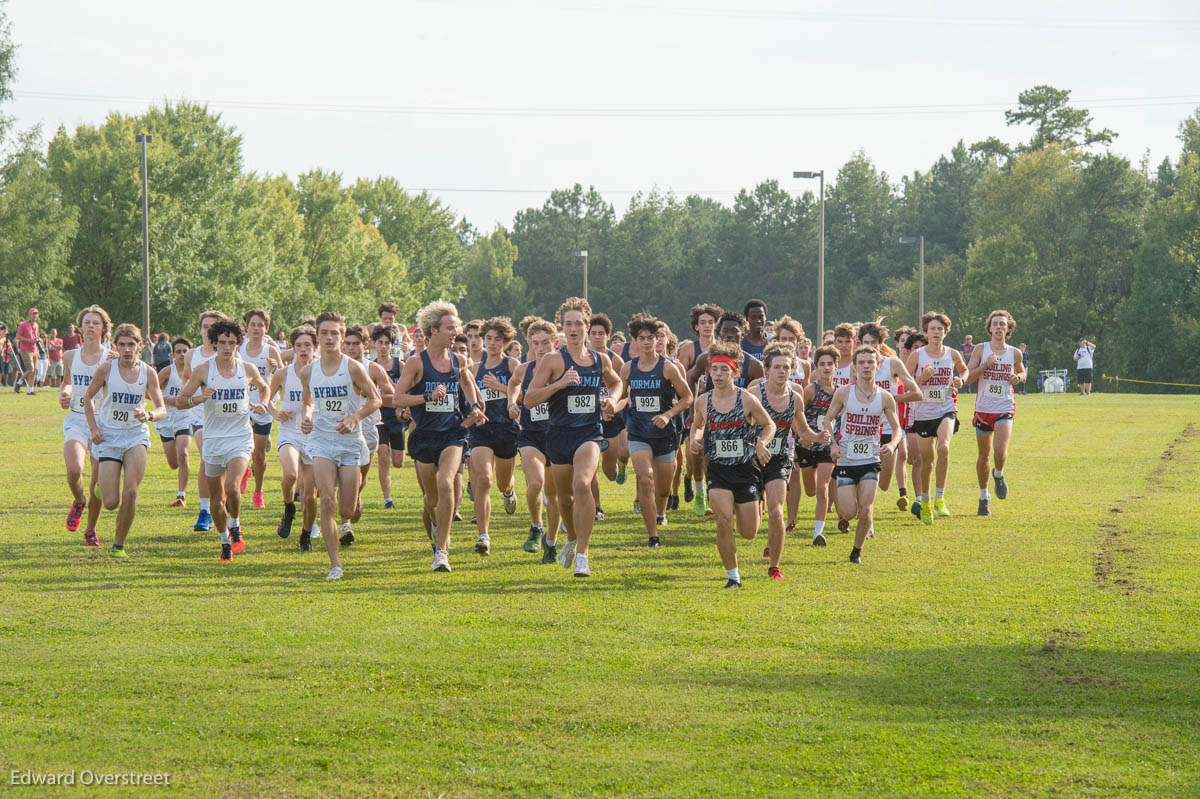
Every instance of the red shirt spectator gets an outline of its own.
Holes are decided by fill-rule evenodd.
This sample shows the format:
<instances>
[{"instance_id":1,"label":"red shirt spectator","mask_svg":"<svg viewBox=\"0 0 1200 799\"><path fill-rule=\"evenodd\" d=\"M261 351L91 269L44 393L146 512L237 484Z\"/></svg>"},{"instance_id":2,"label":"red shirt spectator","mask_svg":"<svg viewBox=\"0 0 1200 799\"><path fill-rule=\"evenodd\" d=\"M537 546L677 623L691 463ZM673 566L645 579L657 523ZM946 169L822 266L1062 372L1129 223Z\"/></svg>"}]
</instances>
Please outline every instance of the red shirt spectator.
<instances>
[{"instance_id":1,"label":"red shirt spectator","mask_svg":"<svg viewBox=\"0 0 1200 799\"><path fill-rule=\"evenodd\" d=\"M21 353L37 353L37 339L39 335L39 329L37 320L39 311L35 308L31 308L29 312L29 318L19 324L17 332L18 340L18 348Z\"/></svg>"},{"instance_id":2,"label":"red shirt spectator","mask_svg":"<svg viewBox=\"0 0 1200 799\"><path fill-rule=\"evenodd\" d=\"M63 357L64 343L61 338L54 337L49 339L48 344L48 357L50 361L61 361Z\"/></svg>"},{"instance_id":3,"label":"red shirt spectator","mask_svg":"<svg viewBox=\"0 0 1200 799\"><path fill-rule=\"evenodd\" d=\"M64 351L70 351L76 349L81 346L82 340L81 335L76 332L74 325L70 325L68 334L63 339L63 345Z\"/></svg>"}]
</instances>

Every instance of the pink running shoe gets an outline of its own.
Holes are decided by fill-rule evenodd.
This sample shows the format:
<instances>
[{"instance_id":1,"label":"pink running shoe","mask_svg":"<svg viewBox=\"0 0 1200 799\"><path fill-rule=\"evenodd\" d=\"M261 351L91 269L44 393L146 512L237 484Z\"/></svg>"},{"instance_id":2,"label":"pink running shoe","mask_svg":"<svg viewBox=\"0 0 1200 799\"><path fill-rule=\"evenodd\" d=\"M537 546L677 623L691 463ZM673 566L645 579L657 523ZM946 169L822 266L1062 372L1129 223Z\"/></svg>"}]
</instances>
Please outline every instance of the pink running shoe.
<instances>
[{"instance_id":1,"label":"pink running shoe","mask_svg":"<svg viewBox=\"0 0 1200 799\"><path fill-rule=\"evenodd\" d=\"M251 474L252 469L248 468L244 472L241 481L240 489L240 493L244 494L247 486L248 480Z\"/></svg>"},{"instance_id":2,"label":"pink running shoe","mask_svg":"<svg viewBox=\"0 0 1200 799\"><path fill-rule=\"evenodd\" d=\"M253 497L252 503L254 508L259 509L265 508L265 505L263 497L263 493L260 491L256 491L258 492L254 492Z\"/></svg>"},{"instance_id":3,"label":"pink running shoe","mask_svg":"<svg viewBox=\"0 0 1200 799\"><path fill-rule=\"evenodd\" d=\"M74 501L72 504L66 520L66 529L71 532L77 532L82 513L86 506L84 502Z\"/></svg>"},{"instance_id":4,"label":"pink running shoe","mask_svg":"<svg viewBox=\"0 0 1200 799\"><path fill-rule=\"evenodd\" d=\"M98 547L99 545L97 535L95 531L87 531L85 534L85 547Z\"/></svg>"}]
</instances>

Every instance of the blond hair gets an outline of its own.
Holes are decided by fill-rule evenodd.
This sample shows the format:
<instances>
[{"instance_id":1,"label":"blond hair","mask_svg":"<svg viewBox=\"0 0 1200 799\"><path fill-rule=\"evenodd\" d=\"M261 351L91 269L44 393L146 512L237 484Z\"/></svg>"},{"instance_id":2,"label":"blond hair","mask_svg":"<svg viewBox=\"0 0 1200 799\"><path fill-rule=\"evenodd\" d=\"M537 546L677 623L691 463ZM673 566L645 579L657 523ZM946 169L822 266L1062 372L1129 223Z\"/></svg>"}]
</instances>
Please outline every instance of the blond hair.
<instances>
[{"instance_id":1,"label":"blond hair","mask_svg":"<svg viewBox=\"0 0 1200 799\"><path fill-rule=\"evenodd\" d=\"M436 328L440 328L444 316L451 316L458 317L458 310L454 304L446 301L438 300L429 303L420 309L417 314L418 326L426 340L430 339L431 331Z\"/></svg>"}]
</instances>

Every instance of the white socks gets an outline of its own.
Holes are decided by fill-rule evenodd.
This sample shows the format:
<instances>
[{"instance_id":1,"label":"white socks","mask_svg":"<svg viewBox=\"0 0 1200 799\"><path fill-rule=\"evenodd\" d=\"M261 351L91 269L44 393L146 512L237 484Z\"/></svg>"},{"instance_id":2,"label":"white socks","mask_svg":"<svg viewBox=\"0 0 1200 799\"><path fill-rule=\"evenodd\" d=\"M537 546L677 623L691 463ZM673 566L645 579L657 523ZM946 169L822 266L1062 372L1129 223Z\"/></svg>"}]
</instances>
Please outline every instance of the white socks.
<instances>
[{"instance_id":1,"label":"white socks","mask_svg":"<svg viewBox=\"0 0 1200 799\"><path fill-rule=\"evenodd\" d=\"M1004 474L1002 469L996 470L998 469L993 468L992 471L993 476L999 478L1003 478Z\"/></svg>"},{"instance_id":2,"label":"white socks","mask_svg":"<svg viewBox=\"0 0 1200 799\"><path fill-rule=\"evenodd\" d=\"M210 498L200 498L200 506L201 510L210 511Z\"/></svg>"},{"instance_id":3,"label":"white socks","mask_svg":"<svg viewBox=\"0 0 1200 799\"><path fill-rule=\"evenodd\" d=\"M219 533L222 545L231 543L230 534L227 530Z\"/></svg>"},{"instance_id":4,"label":"white socks","mask_svg":"<svg viewBox=\"0 0 1200 799\"><path fill-rule=\"evenodd\" d=\"M990 498L989 490L986 488L982 488L980 491L980 500L989 500Z\"/></svg>"},{"instance_id":5,"label":"white socks","mask_svg":"<svg viewBox=\"0 0 1200 799\"><path fill-rule=\"evenodd\" d=\"M232 517L228 520L228 524L230 528L240 528L240 522L238 517Z\"/></svg>"},{"instance_id":6,"label":"white socks","mask_svg":"<svg viewBox=\"0 0 1200 799\"><path fill-rule=\"evenodd\" d=\"M819 520L814 520L814 535L822 534L825 523L825 519Z\"/></svg>"},{"instance_id":7,"label":"white socks","mask_svg":"<svg viewBox=\"0 0 1200 799\"><path fill-rule=\"evenodd\" d=\"M944 499L945 488L937 488L935 492L936 499Z\"/></svg>"},{"instance_id":8,"label":"white socks","mask_svg":"<svg viewBox=\"0 0 1200 799\"><path fill-rule=\"evenodd\" d=\"M741 583L739 569L736 567L732 569L727 569L727 579L735 581Z\"/></svg>"}]
</instances>

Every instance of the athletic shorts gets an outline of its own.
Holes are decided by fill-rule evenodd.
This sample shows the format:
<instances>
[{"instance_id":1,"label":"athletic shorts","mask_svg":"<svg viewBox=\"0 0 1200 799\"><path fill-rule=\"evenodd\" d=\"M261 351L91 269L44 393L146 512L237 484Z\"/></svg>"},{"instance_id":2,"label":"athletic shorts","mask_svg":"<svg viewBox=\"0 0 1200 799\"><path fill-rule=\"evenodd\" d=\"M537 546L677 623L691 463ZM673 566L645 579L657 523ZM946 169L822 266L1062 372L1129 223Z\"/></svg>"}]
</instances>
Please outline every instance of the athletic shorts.
<instances>
[{"instance_id":1,"label":"athletic shorts","mask_svg":"<svg viewBox=\"0 0 1200 799\"><path fill-rule=\"evenodd\" d=\"M488 422L481 426L470 428L468 435L468 442L472 450L477 447L490 448L497 459L509 459L515 457L518 449L517 440L517 427L513 424Z\"/></svg>"},{"instance_id":2,"label":"athletic shorts","mask_svg":"<svg viewBox=\"0 0 1200 799\"><path fill-rule=\"evenodd\" d=\"M973 425L978 432L993 432L995 424L1006 421L1010 423L1014 420L1014 412L1000 413L986 413L977 411L974 415L973 420Z\"/></svg>"},{"instance_id":3,"label":"athletic shorts","mask_svg":"<svg viewBox=\"0 0 1200 799\"><path fill-rule=\"evenodd\" d=\"M735 504L743 504L757 501L760 495L759 484L761 474L756 462L752 459L744 463L735 465L726 465L709 461L706 468L706 482L709 495L715 488L732 491Z\"/></svg>"},{"instance_id":4,"label":"athletic shorts","mask_svg":"<svg viewBox=\"0 0 1200 799\"><path fill-rule=\"evenodd\" d=\"M107 428L101 427L105 437L105 441L99 444L91 443L91 457L100 462L122 462L127 451L137 446L142 446L148 449L150 442L148 426L144 424L137 427L123 429L119 428Z\"/></svg>"},{"instance_id":5,"label":"athletic shorts","mask_svg":"<svg viewBox=\"0 0 1200 799\"><path fill-rule=\"evenodd\" d=\"M544 430L522 429L518 432L517 439L517 448L520 450L528 447L533 448L541 452L545 458L547 455L547 445L546 434Z\"/></svg>"},{"instance_id":6,"label":"athletic shorts","mask_svg":"<svg viewBox=\"0 0 1200 799\"><path fill-rule=\"evenodd\" d=\"M795 452L795 466L798 468L814 468L823 463L834 463L829 448L824 448L815 450L797 446Z\"/></svg>"},{"instance_id":7,"label":"athletic shorts","mask_svg":"<svg viewBox=\"0 0 1200 799\"><path fill-rule=\"evenodd\" d=\"M90 448L91 442L90 428L87 423L86 416L81 413L69 412L65 415L62 426L64 441L76 441Z\"/></svg>"},{"instance_id":8,"label":"athletic shorts","mask_svg":"<svg viewBox=\"0 0 1200 799\"><path fill-rule=\"evenodd\" d=\"M876 461L862 464L841 464L834 467L833 475L839 487L846 485L855 485L864 480L878 480L882 465Z\"/></svg>"},{"instance_id":9,"label":"athletic shorts","mask_svg":"<svg viewBox=\"0 0 1200 799\"><path fill-rule=\"evenodd\" d=\"M621 414L616 414L612 419L607 421L601 420L602 434L603 438L607 439L616 438L620 433L626 429L626 424L625 420Z\"/></svg>"},{"instance_id":10,"label":"athletic shorts","mask_svg":"<svg viewBox=\"0 0 1200 799\"><path fill-rule=\"evenodd\" d=\"M551 464L558 465L572 465L577 450L588 442L594 442L599 445L603 440L602 425L598 422L594 424L575 427L560 427L550 426L547 431L547 457Z\"/></svg>"},{"instance_id":11,"label":"athletic shorts","mask_svg":"<svg viewBox=\"0 0 1200 799\"><path fill-rule=\"evenodd\" d=\"M192 421L190 424L190 428L193 438L198 432L202 431L204 426L202 422L197 423L198 422Z\"/></svg>"},{"instance_id":12,"label":"athletic shorts","mask_svg":"<svg viewBox=\"0 0 1200 799\"><path fill-rule=\"evenodd\" d=\"M286 447L290 447L296 450L300 456L300 463L306 465L310 465L312 461L307 449L308 445L305 438L297 439L288 438L282 429L277 445L277 450L281 452Z\"/></svg>"},{"instance_id":13,"label":"athletic shorts","mask_svg":"<svg viewBox=\"0 0 1200 799\"><path fill-rule=\"evenodd\" d=\"M775 480L781 480L787 483L790 478L792 467L792 463L786 455L776 455L771 458L767 465L760 468L760 488L764 489L767 484Z\"/></svg>"},{"instance_id":14,"label":"athletic shorts","mask_svg":"<svg viewBox=\"0 0 1200 799\"><path fill-rule=\"evenodd\" d=\"M395 420L384 420L376 426L379 445L402 451L405 445L405 432L408 424Z\"/></svg>"},{"instance_id":15,"label":"athletic shorts","mask_svg":"<svg viewBox=\"0 0 1200 799\"><path fill-rule=\"evenodd\" d=\"M314 430L307 436L308 454L314 462L319 458L329 460L338 466L362 466L366 449L364 440L361 433L343 434Z\"/></svg>"},{"instance_id":16,"label":"athletic shorts","mask_svg":"<svg viewBox=\"0 0 1200 799\"><path fill-rule=\"evenodd\" d=\"M253 448L253 441L248 429L246 435L234 438L216 439L205 438L201 448L201 454L205 470L205 475L209 477L217 477L221 475L230 462L236 459L242 459L249 462L252 456Z\"/></svg>"},{"instance_id":17,"label":"athletic shorts","mask_svg":"<svg viewBox=\"0 0 1200 799\"><path fill-rule=\"evenodd\" d=\"M909 431L923 438L935 438L941 423L944 419L950 418L954 418L954 424L953 433L957 433L959 429L959 422L956 412L950 412L938 418L925 420L915 420L912 425Z\"/></svg>"},{"instance_id":18,"label":"athletic shorts","mask_svg":"<svg viewBox=\"0 0 1200 799\"><path fill-rule=\"evenodd\" d=\"M442 431L434 430L414 430L408 437L408 454L419 463L438 464L442 451L449 447L466 447L467 430L458 425L450 429Z\"/></svg>"},{"instance_id":19,"label":"athletic shorts","mask_svg":"<svg viewBox=\"0 0 1200 799\"><path fill-rule=\"evenodd\" d=\"M894 433L881 433L880 442L880 446L885 445L890 443L894 437Z\"/></svg>"},{"instance_id":20,"label":"athletic shorts","mask_svg":"<svg viewBox=\"0 0 1200 799\"><path fill-rule=\"evenodd\" d=\"M57 361L49 360L46 372L46 377L53 379L63 378L64 374L63 362L60 360Z\"/></svg>"},{"instance_id":21,"label":"athletic shorts","mask_svg":"<svg viewBox=\"0 0 1200 799\"><path fill-rule=\"evenodd\" d=\"M271 432L273 423L268 416L268 421L260 423L261 422L254 421L252 416L251 423L252 433L255 435L269 436Z\"/></svg>"},{"instance_id":22,"label":"athletic shorts","mask_svg":"<svg viewBox=\"0 0 1200 799\"><path fill-rule=\"evenodd\" d=\"M1086 383L1090 384L1092 381L1093 368L1081 368L1077 370L1077 383Z\"/></svg>"},{"instance_id":23,"label":"athletic shorts","mask_svg":"<svg viewBox=\"0 0 1200 799\"><path fill-rule=\"evenodd\" d=\"M628 448L631 455L635 452L646 450L651 452L655 461L665 463L675 461L678 444L677 436L672 432L669 436L662 438L643 439L630 437L628 441Z\"/></svg>"},{"instance_id":24,"label":"athletic shorts","mask_svg":"<svg viewBox=\"0 0 1200 799\"><path fill-rule=\"evenodd\" d=\"M185 423L183 429L175 429L177 420L173 420L168 418L155 424L155 429L163 443L173 442L179 436L191 436L190 426Z\"/></svg>"}]
</instances>

